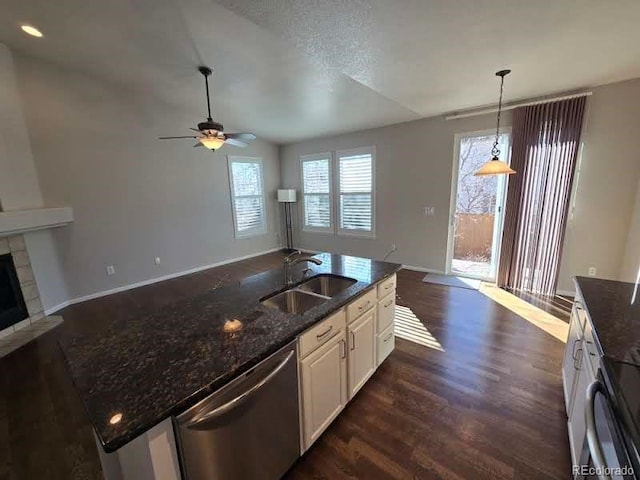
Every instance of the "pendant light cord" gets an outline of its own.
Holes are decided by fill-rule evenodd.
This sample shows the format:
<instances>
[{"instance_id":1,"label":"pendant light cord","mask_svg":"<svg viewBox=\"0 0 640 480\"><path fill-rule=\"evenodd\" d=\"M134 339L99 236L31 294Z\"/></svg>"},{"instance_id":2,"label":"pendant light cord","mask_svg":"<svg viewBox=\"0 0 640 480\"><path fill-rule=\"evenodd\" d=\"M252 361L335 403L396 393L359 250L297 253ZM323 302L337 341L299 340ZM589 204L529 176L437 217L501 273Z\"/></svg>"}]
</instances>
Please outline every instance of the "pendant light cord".
<instances>
[{"instance_id":1,"label":"pendant light cord","mask_svg":"<svg viewBox=\"0 0 640 480\"><path fill-rule=\"evenodd\" d=\"M504 78L509 72L502 71L497 74L501 77L500 92L498 110L497 115L497 119L496 136L493 147L491 153L494 158L498 158L501 153L498 147L499 141L499 135L501 115L501 111L503 95Z\"/></svg>"}]
</instances>

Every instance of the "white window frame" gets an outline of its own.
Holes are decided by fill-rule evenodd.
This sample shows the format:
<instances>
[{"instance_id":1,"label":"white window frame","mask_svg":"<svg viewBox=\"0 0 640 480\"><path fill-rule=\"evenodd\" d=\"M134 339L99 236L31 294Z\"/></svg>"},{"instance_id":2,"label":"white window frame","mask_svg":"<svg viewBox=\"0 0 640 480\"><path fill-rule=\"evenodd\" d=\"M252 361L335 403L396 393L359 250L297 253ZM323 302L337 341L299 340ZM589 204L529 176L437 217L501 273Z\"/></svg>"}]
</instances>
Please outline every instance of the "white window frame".
<instances>
[{"instance_id":1,"label":"white window frame","mask_svg":"<svg viewBox=\"0 0 640 480\"><path fill-rule=\"evenodd\" d=\"M376 146L363 147L341 150L335 152L334 172L335 192L335 199L334 203L336 223L336 233L341 236L367 238L374 239L376 230ZM371 231L353 230L340 228L341 223L340 208L340 158L348 156L362 155L371 154L372 181L371 194L372 201L371 218Z\"/></svg>"},{"instance_id":2,"label":"white window frame","mask_svg":"<svg viewBox=\"0 0 640 480\"><path fill-rule=\"evenodd\" d=\"M315 233L334 234L335 232L334 191L334 176L333 167L334 159L331 152L313 154L303 155L299 157L301 197L302 210L301 223L302 231L306 232ZM305 225L306 212L305 208L304 171L303 166L304 162L311 161L324 160L329 159L329 190L328 194L329 200L329 207L330 223L329 227L310 227ZM324 194L316 194L319 195L326 195Z\"/></svg>"},{"instance_id":3,"label":"white window frame","mask_svg":"<svg viewBox=\"0 0 640 480\"><path fill-rule=\"evenodd\" d=\"M240 239L267 234L268 230L267 228L266 213L267 206L265 190L264 172L263 159L259 157L235 156L227 155L228 164L229 184L229 188L231 200L232 214L234 234L236 239ZM250 163L259 165L260 173L261 195L252 195L247 197L262 197L262 205L261 226L240 232L237 228L236 197L234 190L232 164L234 163Z\"/></svg>"}]
</instances>

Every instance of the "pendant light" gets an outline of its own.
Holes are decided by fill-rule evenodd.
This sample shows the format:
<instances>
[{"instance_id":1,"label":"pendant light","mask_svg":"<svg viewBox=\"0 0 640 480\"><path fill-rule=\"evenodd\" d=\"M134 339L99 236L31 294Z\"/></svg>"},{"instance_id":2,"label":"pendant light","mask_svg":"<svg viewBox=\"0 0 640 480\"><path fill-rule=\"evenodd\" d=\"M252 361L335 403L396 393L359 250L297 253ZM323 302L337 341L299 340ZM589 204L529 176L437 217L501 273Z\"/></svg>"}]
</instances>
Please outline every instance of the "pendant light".
<instances>
[{"instance_id":1,"label":"pendant light","mask_svg":"<svg viewBox=\"0 0 640 480\"><path fill-rule=\"evenodd\" d=\"M479 169L473 174L476 176L482 176L506 174L515 174L516 172L506 163L500 160L499 159L500 151L498 147L499 143L499 136L503 91L504 77L509 74L511 70L499 70L495 75L501 77L500 94L497 117L496 137L491 151L492 159L488 161Z\"/></svg>"}]
</instances>

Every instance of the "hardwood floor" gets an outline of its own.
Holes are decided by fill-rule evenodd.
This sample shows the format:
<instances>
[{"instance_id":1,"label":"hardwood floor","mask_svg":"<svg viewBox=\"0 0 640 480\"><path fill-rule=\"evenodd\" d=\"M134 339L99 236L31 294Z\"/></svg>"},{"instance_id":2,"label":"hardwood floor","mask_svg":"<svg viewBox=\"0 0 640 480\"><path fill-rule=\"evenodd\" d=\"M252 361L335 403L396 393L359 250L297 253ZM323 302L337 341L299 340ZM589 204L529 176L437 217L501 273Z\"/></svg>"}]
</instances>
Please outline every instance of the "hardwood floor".
<instances>
[{"instance_id":1,"label":"hardwood floor","mask_svg":"<svg viewBox=\"0 0 640 480\"><path fill-rule=\"evenodd\" d=\"M570 462L560 371L564 343L477 291L422 283L422 273L402 270L398 275L398 303L408 320L403 337L414 335L418 343L398 338L393 353L329 429L289 472L287 479L405 479L568 479ZM67 376L56 341L62 335L99 330L102 318L129 315L155 308L207 289L217 282L232 282L281 264L282 254L276 253L68 307L62 312L66 323L0 360L0 479L101 479L100 467L91 432L80 403Z\"/></svg>"}]
</instances>

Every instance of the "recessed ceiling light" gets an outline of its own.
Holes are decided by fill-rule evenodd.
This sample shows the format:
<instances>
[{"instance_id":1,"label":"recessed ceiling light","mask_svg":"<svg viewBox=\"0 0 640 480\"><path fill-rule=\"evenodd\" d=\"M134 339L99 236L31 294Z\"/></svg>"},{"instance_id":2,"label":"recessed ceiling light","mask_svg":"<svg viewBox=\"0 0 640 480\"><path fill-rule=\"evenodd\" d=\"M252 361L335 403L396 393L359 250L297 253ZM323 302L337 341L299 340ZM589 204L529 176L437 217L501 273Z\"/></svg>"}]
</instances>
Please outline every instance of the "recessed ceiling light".
<instances>
[{"instance_id":1,"label":"recessed ceiling light","mask_svg":"<svg viewBox=\"0 0 640 480\"><path fill-rule=\"evenodd\" d=\"M34 26L25 24L26 25L21 25L21 29L26 33L32 36L40 38L43 37L43 33L35 27Z\"/></svg>"}]
</instances>

